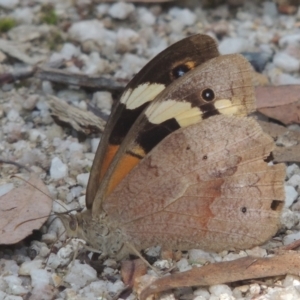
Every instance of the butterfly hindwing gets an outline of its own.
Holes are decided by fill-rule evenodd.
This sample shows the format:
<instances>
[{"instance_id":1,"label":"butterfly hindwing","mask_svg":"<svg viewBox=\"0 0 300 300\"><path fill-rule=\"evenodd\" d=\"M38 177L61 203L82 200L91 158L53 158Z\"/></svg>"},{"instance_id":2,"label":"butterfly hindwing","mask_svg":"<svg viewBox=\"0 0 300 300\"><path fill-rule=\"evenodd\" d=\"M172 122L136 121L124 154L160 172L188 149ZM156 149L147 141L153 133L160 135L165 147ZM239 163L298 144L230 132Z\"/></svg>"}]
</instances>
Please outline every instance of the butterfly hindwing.
<instances>
[{"instance_id":1,"label":"butterfly hindwing","mask_svg":"<svg viewBox=\"0 0 300 300\"><path fill-rule=\"evenodd\" d=\"M196 248L211 251L220 251L231 248L244 249L261 244L275 234L279 225L279 217L284 201L284 187L285 169L283 164L270 166L264 161L274 146L272 138L263 133L257 122L250 118L218 115L199 123L182 128L171 134L156 146L120 183L103 204L103 208L109 217L109 221L116 228L121 228L125 239L139 249L159 244L166 248L186 250Z\"/></svg>"},{"instance_id":2,"label":"butterfly hindwing","mask_svg":"<svg viewBox=\"0 0 300 300\"><path fill-rule=\"evenodd\" d=\"M86 202L87 208L91 208L100 183L116 152L133 124L140 114L155 97L171 83L199 65L212 58L220 56L215 42L210 36L198 34L186 38L174 44L160 53L145 66L128 84L120 100L115 106L107 124L99 146L97 150L91 172L87 190Z\"/></svg>"}]
</instances>

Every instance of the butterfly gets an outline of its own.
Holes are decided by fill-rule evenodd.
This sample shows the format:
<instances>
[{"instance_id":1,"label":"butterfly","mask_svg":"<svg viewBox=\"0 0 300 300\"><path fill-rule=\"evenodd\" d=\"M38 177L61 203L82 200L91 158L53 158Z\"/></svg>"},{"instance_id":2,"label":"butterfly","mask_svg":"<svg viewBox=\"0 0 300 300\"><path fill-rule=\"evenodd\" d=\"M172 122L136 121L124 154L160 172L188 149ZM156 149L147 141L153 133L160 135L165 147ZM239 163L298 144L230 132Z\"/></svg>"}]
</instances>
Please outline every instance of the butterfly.
<instances>
[{"instance_id":1,"label":"butterfly","mask_svg":"<svg viewBox=\"0 0 300 300\"><path fill-rule=\"evenodd\" d=\"M86 211L75 215L61 217L69 236L82 238L104 255L120 259L128 254L154 245L181 250L199 248L209 251L221 251L227 249L244 249L261 244L273 236L278 229L280 215L284 201L284 188L285 167L281 164L270 166L264 161L273 149L273 140L261 130L256 121L246 116L255 110L255 99L252 84L252 67L241 55L220 55L214 40L210 36L198 34L184 39L166 49L149 62L130 82L113 110L96 153L91 172L86 195Z\"/></svg>"}]
</instances>

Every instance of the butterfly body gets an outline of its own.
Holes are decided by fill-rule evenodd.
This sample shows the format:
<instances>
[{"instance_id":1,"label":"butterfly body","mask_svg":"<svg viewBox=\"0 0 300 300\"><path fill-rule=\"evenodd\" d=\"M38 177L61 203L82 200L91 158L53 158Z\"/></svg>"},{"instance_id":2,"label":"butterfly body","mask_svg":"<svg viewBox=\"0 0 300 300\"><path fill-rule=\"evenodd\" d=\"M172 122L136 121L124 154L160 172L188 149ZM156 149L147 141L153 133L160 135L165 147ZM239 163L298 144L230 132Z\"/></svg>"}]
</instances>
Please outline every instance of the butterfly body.
<instances>
[{"instance_id":1,"label":"butterfly body","mask_svg":"<svg viewBox=\"0 0 300 300\"><path fill-rule=\"evenodd\" d=\"M155 65L148 64L128 86L113 113L96 154L87 191L87 210L75 216L62 218L70 236L79 236L104 255L120 259L132 252L132 247L138 251L154 245L181 250L199 248L209 251L221 251L227 249L244 249L261 244L276 234L284 199L283 183L285 174L284 165L268 166L264 160L274 148L273 140L263 132L254 119L244 117L255 109L255 100L252 85L252 70L248 63L239 55L218 56L216 45L210 38L199 35L197 39L194 35L189 42L197 42L201 49L212 53L199 58L197 63L185 53L179 51L178 63L169 62L168 49L154 59ZM151 86L148 81L148 77L159 64L170 66ZM134 117L124 128L118 129L129 116ZM188 73L177 79L173 75L188 69Z\"/></svg>"}]
</instances>

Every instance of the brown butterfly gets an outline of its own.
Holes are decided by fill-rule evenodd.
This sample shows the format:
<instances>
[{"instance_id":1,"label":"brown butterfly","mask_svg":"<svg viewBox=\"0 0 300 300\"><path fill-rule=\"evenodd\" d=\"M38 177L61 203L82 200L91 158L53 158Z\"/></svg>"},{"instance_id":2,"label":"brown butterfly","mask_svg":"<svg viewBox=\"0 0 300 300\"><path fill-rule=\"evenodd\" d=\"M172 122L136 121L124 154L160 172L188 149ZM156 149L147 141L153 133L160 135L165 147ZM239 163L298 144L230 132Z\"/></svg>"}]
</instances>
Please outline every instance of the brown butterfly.
<instances>
[{"instance_id":1,"label":"brown butterfly","mask_svg":"<svg viewBox=\"0 0 300 300\"><path fill-rule=\"evenodd\" d=\"M103 255L113 256L120 259L129 253L159 244L163 247L184 250L192 248L215 251L234 248L242 249L261 244L277 232L284 196L283 183L285 175L284 165L268 166L264 160L273 149L273 140L265 134L254 120L244 117L255 110L255 101L252 83L252 69L248 62L240 55L219 56L215 42L206 35L195 35L179 42L168 48L147 64L127 86L108 123L94 160L87 191L87 210L77 215L62 218L70 236L77 236L87 241L92 247L101 251Z\"/></svg>"}]
</instances>

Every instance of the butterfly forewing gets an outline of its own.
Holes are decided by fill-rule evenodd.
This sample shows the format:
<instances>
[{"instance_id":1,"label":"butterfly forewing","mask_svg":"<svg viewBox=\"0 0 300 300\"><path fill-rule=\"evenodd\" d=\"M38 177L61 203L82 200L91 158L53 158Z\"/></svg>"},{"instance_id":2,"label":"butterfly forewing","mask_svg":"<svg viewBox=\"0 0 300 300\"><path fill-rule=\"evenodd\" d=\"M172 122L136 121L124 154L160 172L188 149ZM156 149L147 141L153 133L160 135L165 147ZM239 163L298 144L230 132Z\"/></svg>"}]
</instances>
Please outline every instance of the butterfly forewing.
<instances>
[{"instance_id":1,"label":"butterfly forewing","mask_svg":"<svg viewBox=\"0 0 300 300\"><path fill-rule=\"evenodd\" d=\"M244 249L261 244L275 234L278 228L280 214L284 201L284 188L285 169L283 165L268 166L264 160L274 148L273 140L265 134L254 119L219 115L179 130L171 134L160 143L136 166L103 203L103 208L108 215L111 226L122 230L125 239L139 249L158 244L168 248L185 250L195 248L212 251L219 251L232 248Z\"/></svg>"},{"instance_id":2,"label":"butterfly forewing","mask_svg":"<svg viewBox=\"0 0 300 300\"><path fill-rule=\"evenodd\" d=\"M210 36L198 34L184 39L174 44L160 53L145 66L130 82L125 89L124 93L111 114L96 154L91 172L87 190L86 203L87 207L91 208L93 202L99 186L99 184L124 138L135 121L148 104L163 90L171 83L188 72L204 62L219 55L215 41Z\"/></svg>"},{"instance_id":3,"label":"butterfly forewing","mask_svg":"<svg viewBox=\"0 0 300 300\"><path fill-rule=\"evenodd\" d=\"M249 63L241 56L235 55L219 56L199 66L172 84L160 94L157 97L142 113L129 132L107 173L100 188L104 197L110 194L121 181L145 156L149 152L167 136L176 130L202 121L214 115L220 114L245 116L255 110L255 101L252 83L252 69ZM98 210L102 209L98 205Z\"/></svg>"}]
</instances>

